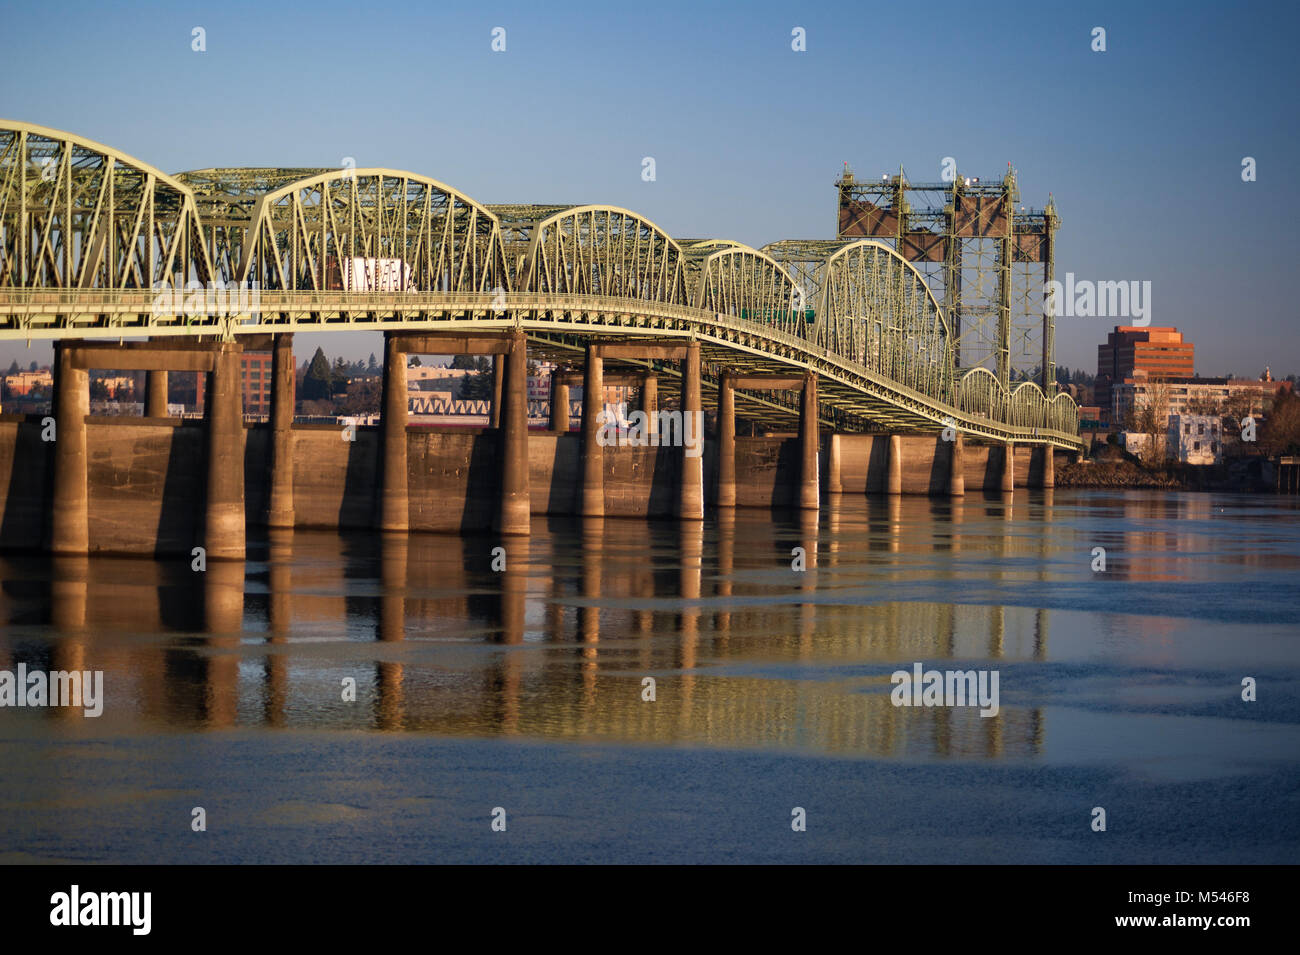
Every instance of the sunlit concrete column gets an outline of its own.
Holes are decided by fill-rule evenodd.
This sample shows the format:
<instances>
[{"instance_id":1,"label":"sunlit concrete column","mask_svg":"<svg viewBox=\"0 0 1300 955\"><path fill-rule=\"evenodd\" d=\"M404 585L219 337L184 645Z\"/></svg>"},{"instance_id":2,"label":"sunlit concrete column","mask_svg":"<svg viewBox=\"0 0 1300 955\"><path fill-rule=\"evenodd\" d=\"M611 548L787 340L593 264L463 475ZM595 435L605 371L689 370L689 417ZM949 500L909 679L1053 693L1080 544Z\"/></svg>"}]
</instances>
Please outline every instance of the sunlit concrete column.
<instances>
[{"instance_id":1,"label":"sunlit concrete column","mask_svg":"<svg viewBox=\"0 0 1300 955\"><path fill-rule=\"evenodd\" d=\"M550 430L563 434L569 432L570 422L570 387L567 381L563 381L558 371L553 371L551 381L551 401Z\"/></svg>"},{"instance_id":2,"label":"sunlit concrete column","mask_svg":"<svg viewBox=\"0 0 1300 955\"><path fill-rule=\"evenodd\" d=\"M889 434L888 439L886 493L890 495L898 495L902 493L902 451L901 436L897 434Z\"/></svg>"},{"instance_id":3,"label":"sunlit concrete column","mask_svg":"<svg viewBox=\"0 0 1300 955\"><path fill-rule=\"evenodd\" d=\"M964 456L963 435L957 431L951 445L949 468L950 472L949 476L948 489L949 496L957 497L964 496Z\"/></svg>"},{"instance_id":4,"label":"sunlit concrete column","mask_svg":"<svg viewBox=\"0 0 1300 955\"><path fill-rule=\"evenodd\" d=\"M241 560L245 559L244 482L244 443L240 373L242 346L232 343L223 343L214 347L214 365L207 402L208 476L204 544L208 560Z\"/></svg>"},{"instance_id":5,"label":"sunlit concrete column","mask_svg":"<svg viewBox=\"0 0 1300 955\"><path fill-rule=\"evenodd\" d=\"M603 409L603 361L596 352L594 345L589 344L587 348L583 382L583 409L581 425L582 439L582 480L579 507L579 514L587 517L604 517L603 458L604 450L599 444L597 438L600 427L598 419Z\"/></svg>"},{"instance_id":6,"label":"sunlit concrete column","mask_svg":"<svg viewBox=\"0 0 1300 955\"><path fill-rule=\"evenodd\" d=\"M168 386L168 372L164 370L151 370L146 373L145 417L160 418L168 417L168 402L167 398Z\"/></svg>"},{"instance_id":7,"label":"sunlit concrete column","mask_svg":"<svg viewBox=\"0 0 1300 955\"><path fill-rule=\"evenodd\" d=\"M493 394L490 412L490 427L495 428L500 428L501 418L503 387L505 368L503 357L499 355L492 355L493 375Z\"/></svg>"},{"instance_id":8,"label":"sunlit concrete column","mask_svg":"<svg viewBox=\"0 0 1300 955\"><path fill-rule=\"evenodd\" d=\"M511 349L508 356L500 356L505 366L501 446L501 496L498 514L498 529L502 534L527 535L530 529L530 506L527 398L527 365L526 336L518 331L511 340Z\"/></svg>"},{"instance_id":9,"label":"sunlit concrete column","mask_svg":"<svg viewBox=\"0 0 1300 955\"><path fill-rule=\"evenodd\" d=\"M831 433L828 438L827 454L828 472L827 487L828 495L841 495L843 491L841 472L841 436L837 433Z\"/></svg>"},{"instance_id":10,"label":"sunlit concrete column","mask_svg":"<svg viewBox=\"0 0 1300 955\"><path fill-rule=\"evenodd\" d=\"M1054 449L1050 444L1043 447L1043 464L1041 486L1043 488L1054 488L1055 484L1054 473Z\"/></svg>"},{"instance_id":11,"label":"sunlit concrete column","mask_svg":"<svg viewBox=\"0 0 1300 955\"><path fill-rule=\"evenodd\" d=\"M1014 444L1008 441L1003 446L1003 453L1000 488L1002 492L1014 492Z\"/></svg>"},{"instance_id":12,"label":"sunlit concrete column","mask_svg":"<svg viewBox=\"0 0 1300 955\"><path fill-rule=\"evenodd\" d=\"M703 444L700 346L698 341L693 340L689 343L683 364L681 405L684 436L693 426L695 438ZM678 518L686 520L703 520L703 454L690 455L686 446L687 442L683 440L680 489L678 501ZM687 424L688 417L693 418L697 424L691 426Z\"/></svg>"},{"instance_id":13,"label":"sunlit concrete column","mask_svg":"<svg viewBox=\"0 0 1300 955\"><path fill-rule=\"evenodd\" d=\"M85 419L89 412L88 370L72 367L73 342L56 342L54 392L55 433L51 541L51 551L56 554L86 554L89 548L88 535L88 475L87 436Z\"/></svg>"},{"instance_id":14,"label":"sunlit concrete column","mask_svg":"<svg viewBox=\"0 0 1300 955\"><path fill-rule=\"evenodd\" d=\"M406 354L399 350L400 340L397 333L386 331L383 376L383 401L381 421L382 463L382 475L380 511L380 527L381 531L406 532L409 527L407 444L407 407Z\"/></svg>"},{"instance_id":15,"label":"sunlit concrete column","mask_svg":"<svg viewBox=\"0 0 1300 955\"><path fill-rule=\"evenodd\" d=\"M293 336L290 332L274 335L273 350L270 419L271 428L269 449L270 465L270 490L266 521L268 527L292 527L295 521L293 490L294 462L294 441L292 427L296 394L296 381L293 354Z\"/></svg>"},{"instance_id":16,"label":"sunlit concrete column","mask_svg":"<svg viewBox=\"0 0 1300 955\"><path fill-rule=\"evenodd\" d=\"M734 396L734 384L730 371L723 371L719 383L718 408L718 423L717 506L727 508L734 507L736 503L736 439Z\"/></svg>"},{"instance_id":17,"label":"sunlit concrete column","mask_svg":"<svg viewBox=\"0 0 1300 955\"><path fill-rule=\"evenodd\" d=\"M640 395L640 409L646 416L646 431L647 439L653 441L650 436L658 435L658 377L651 375L646 375L643 380Z\"/></svg>"},{"instance_id":18,"label":"sunlit concrete column","mask_svg":"<svg viewBox=\"0 0 1300 955\"><path fill-rule=\"evenodd\" d=\"M805 509L817 509L819 505L819 446L817 377L812 373L806 373L802 391L799 435L801 468L798 507Z\"/></svg>"}]
</instances>

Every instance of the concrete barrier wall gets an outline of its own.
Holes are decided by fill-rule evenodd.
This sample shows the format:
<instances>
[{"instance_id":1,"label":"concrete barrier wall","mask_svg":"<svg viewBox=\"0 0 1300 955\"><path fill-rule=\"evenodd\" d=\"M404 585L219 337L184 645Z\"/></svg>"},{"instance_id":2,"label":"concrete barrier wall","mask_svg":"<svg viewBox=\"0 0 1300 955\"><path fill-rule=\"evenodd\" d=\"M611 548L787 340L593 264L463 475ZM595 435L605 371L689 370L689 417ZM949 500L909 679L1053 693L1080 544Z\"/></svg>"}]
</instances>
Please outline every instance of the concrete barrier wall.
<instances>
[{"instance_id":1,"label":"concrete barrier wall","mask_svg":"<svg viewBox=\"0 0 1300 955\"><path fill-rule=\"evenodd\" d=\"M130 418L91 418L87 427L90 544L92 551L147 554L185 554L202 541L206 472L205 428L201 422ZM411 429L407 431L411 528L420 531L454 532L490 529L494 521L499 495L499 438L491 429ZM374 525L380 473L379 428L357 428L354 441L344 441L342 428L330 425L295 426L294 505L299 527L368 529ZM0 550L41 550L47 531L53 445L42 441L40 419L7 414L0 421ZM607 515L614 517L671 517L675 512L681 460L680 448L603 448ZM736 438L738 506L790 508L797 499L799 472L798 441L794 436L742 437ZM580 481L581 435L534 432L528 437L532 513L567 515L576 511ZM845 494L881 494L886 486L888 437L869 435L841 435L841 482ZM903 493L946 494L952 444L931 436L903 436ZM269 431L261 426L244 429L246 519L251 526L261 522L269 492ZM965 443L964 470L967 492L999 489L1001 448ZM1038 481L1042 455L1021 446L1014 457L1017 487ZM714 496L717 443L707 441L703 452L706 501ZM820 477L825 488L828 437L824 435Z\"/></svg>"}]
</instances>

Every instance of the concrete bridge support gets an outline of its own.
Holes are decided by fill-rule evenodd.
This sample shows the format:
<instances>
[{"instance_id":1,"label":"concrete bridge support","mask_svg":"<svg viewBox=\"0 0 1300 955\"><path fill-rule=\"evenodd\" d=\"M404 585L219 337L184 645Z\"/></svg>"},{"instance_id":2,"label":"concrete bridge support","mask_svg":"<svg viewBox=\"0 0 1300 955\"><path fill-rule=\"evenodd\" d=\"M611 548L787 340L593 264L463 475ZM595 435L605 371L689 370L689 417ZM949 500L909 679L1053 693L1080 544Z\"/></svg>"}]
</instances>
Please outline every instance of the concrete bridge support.
<instances>
[{"instance_id":1,"label":"concrete bridge support","mask_svg":"<svg viewBox=\"0 0 1300 955\"><path fill-rule=\"evenodd\" d=\"M296 381L293 354L293 336L290 332L274 335L272 371L270 422L270 488L266 520L267 527L290 528L294 526L293 473L294 442L292 428L296 395Z\"/></svg>"},{"instance_id":2,"label":"concrete bridge support","mask_svg":"<svg viewBox=\"0 0 1300 955\"><path fill-rule=\"evenodd\" d=\"M688 418L696 421L694 436L702 448L702 410L700 345L698 341L693 340L688 344L682 372L682 399L683 433L689 432ZM703 454L688 454L685 440L682 451L681 482L678 503L678 517L684 520L702 520L704 515L703 474Z\"/></svg>"},{"instance_id":3,"label":"concrete bridge support","mask_svg":"<svg viewBox=\"0 0 1300 955\"><path fill-rule=\"evenodd\" d=\"M501 426L503 387L505 372L505 362L502 355L494 355L492 359L493 373L493 394L490 412L490 427L495 429Z\"/></svg>"},{"instance_id":4,"label":"concrete bridge support","mask_svg":"<svg viewBox=\"0 0 1300 955\"><path fill-rule=\"evenodd\" d=\"M1006 442L1002 447L1002 455L1000 481L1000 488L1002 492L1009 493L1014 491L1014 446L1012 442Z\"/></svg>"},{"instance_id":5,"label":"concrete bridge support","mask_svg":"<svg viewBox=\"0 0 1300 955\"><path fill-rule=\"evenodd\" d=\"M88 369L73 366L74 342L55 342L55 389L54 404L55 432L52 516L50 549L53 554L86 554L89 549L88 524L87 441L85 417L89 414Z\"/></svg>"},{"instance_id":6,"label":"concrete bridge support","mask_svg":"<svg viewBox=\"0 0 1300 955\"><path fill-rule=\"evenodd\" d=\"M584 517L604 517L604 448L599 445L597 437L600 427L597 419L603 410L603 361L595 344L587 344L583 384L582 445L582 471L579 508L579 514Z\"/></svg>"},{"instance_id":7,"label":"concrete bridge support","mask_svg":"<svg viewBox=\"0 0 1300 955\"><path fill-rule=\"evenodd\" d=\"M889 434L887 461L886 494L891 495L902 495L902 443L900 434Z\"/></svg>"},{"instance_id":8,"label":"concrete bridge support","mask_svg":"<svg viewBox=\"0 0 1300 955\"><path fill-rule=\"evenodd\" d=\"M643 379L640 392L640 410L646 414L647 437L658 435L658 377L653 375L646 375Z\"/></svg>"},{"instance_id":9,"label":"concrete bridge support","mask_svg":"<svg viewBox=\"0 0 1300 955\"><path fill-rule=\"evenodd\" d=\"M151 418L163 418L168 417L168 372L164 370L153 370L146 373L146 388L144 416Z\"/></svg>"},{"instance_id":10,"label":"concrete bridge support","mask_svg":"<svg viewBox=\"0 0 1300 955\"><path fill-rule=\"evenodd\" d=\"M957 432L951 444L951 450L949 462L949 475L948 490L949 496L956 497L964 496L965 492L964 467L964 447L962 434Z\"/></svg>"},{"instance_id":11,"label":"concrete bridge support","mask_svg":"<svg viewBox=\"0 0 1300 955\"><path fill-rule=\"evenodd\" d=\"M530 530L531 503L529 486L526 335L519 331L511 338L509 355L496 355L498 366L504 365L501 450L501 496L498 514L498 531L508 535L527 535Z\"/></svg>"},{"instance_id":12,"label":"concrete bridge support","mask_svg":"<svg viewBox=\"0 0 1300 955\"><path fill-rule=\"evenodd\" d=\"M1050 488L1054 488L1055 484L1054 473L1054 448L1051 444L1043 446L1041 450L1043 464L1041 472L1041 479L1040 486L1045 489Z\"/></svg>"},{"instance_id":13,"label":"concrete bridge support","mask_svg":"<svg viewBox=\"0 0 1300 955\"><path fill-rule=\"evenodd\" d=\"M717 505L723 508L734 508L736 503L736 439L734 385L730 373L724 370L719 378L718 411L717 427L718 432Z\"/></svg>"},{"instance_id":14,"label":"concrete bridge support","mask_svg":"<svg viewBox=\"0 0 1300 955\"><path fill-rule=\"evenodd\" d=\"M818 399L816 374L808 373L804 378L802 393L800 423L800 488L798 506L806 510L819 508L819 475L818 470L820 445L818 423Z\"/></svg>"},{"instance_id":15,"label":"concrete bridge support","mask_svg":"<svg viewBox=\"0 0 1300 955\"><path fill-rule=\"evenodd\" d=\"M407 532L409 525L408 469L407 462L407 410L406 355L401 347L400 333L386 331L383 372L381 428L382 479L379 512L379 530L386 532Z\"/></svg>"},{"instance_id":16,"label":"concrete bridge support","mask_svg":"<svg viewBox=\"0 0 1300 955\"><path fill-rule=\"evenodd\" d=\"M828 437L827 452L827 466L828 470L827 491L829 496L839 496L843 494L842 476L841 472L842 460L841 436L837 433L833 433Z\"/></svg>"},{"instance_id":17,"label":"concrete bridge support","mask_svg":"<svg viewBox=\"0 0 1300 955\"><path fill-rule=\"evenodd\" d=\"M214 360L207 405L207 496L204 525L204 546L208 560L243 560L245 556L244 465L244 437L240 372L243 346L235 343L222 343L214 347Z\"/></svg>"},{"instance_id":18,"label":"concrete bridge support","mask_svg":"<svg viewBox=\"0 0 1300 955\"><path fill-rule=\"evenodd\" d=\"M570 426L570 386L557 369L552 373L551 382L551 409L549 426L550 430L562 434L568 433Z\"/></svg>"}]
</instances>

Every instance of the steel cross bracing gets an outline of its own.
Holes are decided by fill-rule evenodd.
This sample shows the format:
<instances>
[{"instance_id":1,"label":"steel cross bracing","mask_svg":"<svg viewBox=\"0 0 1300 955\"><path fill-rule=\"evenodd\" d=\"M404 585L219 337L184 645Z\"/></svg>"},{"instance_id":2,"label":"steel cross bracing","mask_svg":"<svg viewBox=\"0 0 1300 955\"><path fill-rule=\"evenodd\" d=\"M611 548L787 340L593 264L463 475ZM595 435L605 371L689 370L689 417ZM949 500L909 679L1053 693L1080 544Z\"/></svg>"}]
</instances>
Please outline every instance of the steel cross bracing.
<instances>
[{"instance_id":1,"label":"steel cross bracing","mask_svg":"<svg viewBox=\"0 0 1300 955\"><path fill-rule=\"evenodd\" d=\"M444 184L414 173L384 169L208 169L171 177L106 147L54 130L0 121L0 340L190 336L228 340L246 334L326 330L525 331L541 354L572 355L594 339L694 339L701 344L707 383L721 371L817 374L822 418L835 429L937 432L950 423L971 436L1078 448L1077 408L1067 395L1048 398L1034 382L1010 388L982 367L956 378L952 327L922 274L887 244L871 240L784 242L759 250L725 239L678 241L634 211L604 205L482 205ZM799 409L792 394L737 392L737 409L767 427L794 427ZM218 296L191 287L244 283L240 295ZM675 367L659 368L671 395Z\"/></svg>"}]
</instances>

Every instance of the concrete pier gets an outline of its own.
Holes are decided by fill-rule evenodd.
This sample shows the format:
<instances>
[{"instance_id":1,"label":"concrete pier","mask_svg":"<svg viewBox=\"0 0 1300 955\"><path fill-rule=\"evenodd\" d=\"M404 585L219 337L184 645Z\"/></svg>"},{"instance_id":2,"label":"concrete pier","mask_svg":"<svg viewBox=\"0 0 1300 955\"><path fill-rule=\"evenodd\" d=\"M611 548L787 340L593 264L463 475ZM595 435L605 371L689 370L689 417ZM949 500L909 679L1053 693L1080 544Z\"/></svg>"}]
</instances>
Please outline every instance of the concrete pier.
<instances>
[{"instance_id":1,"label":"concrete pier","mask_svg":"<svg viewBox=\"0 0 1300 955\"><path fill-rule=\"evenodd\" d=\"M406 355L401 349L398 333L386 332L385 337L381 426L382 481L380 491L379 522L380 530L386 532L407 532L409 525L408 469L406 432L408 406L407 402Z\"/></svg>"},{"instance_id":2,"label":"concrete pier","mask_svg":"<svg viewBox=\"0 0 1300 955\"><path fill-rule=\"evenodd\" d=\"M266 526L276 528L291 528L294 524L293 478L294 474L294 443L292 427L296 396L296 381L293 354L293 334L283 333L274 336L272 367L270 420L271 433L269 450L270 468L270 489L266 517Z\"/></svg>"},{"instance_id":3,"label":"concrete pier","mask_svg":"<svg viewBox=\"0 0 1300 955\"><path fill-rule=\"evenodd\" d=\"M640 394L640 410L646 414L646 433L648 438L658 434L658 377L653 375L647 375L642 379Z\"/></svg>"},{"instance_id":4,"label":"concrete pier","mask_svg":"<svg viewBox=\"0 0 1300 955\"><path fill-rule=\"evenodd\" d=\"M957 432L951 444L949 464L949 475L948 490L949 496L956 497L964 496L965 492L964 463L964 442L962 433Z\"/></svg>"},{"instance_id":5,"label":"concrete pier","mask_svg":"<svg viewBox=\"0 0 1300 955\"><path fill-rule=\"evenodd\" d=\"M531 507L529 487L526 336L521 331L511 338L511 349L508 355L496 356L498 365L504 364L501 451L501 495L498 514L498 531L508 535L525 535L529 533Z\"/></svg>"},{"instance_id":6,"label":"concrete pier","mask_svg":"<svg viewBox=\"0 0 1300 955\"><path fill-rule=\"evenodd\" d=\"M702 520L704 515L703 474L703 454L689 455L684 440L682 450L681 481L678 502L678 517L684 520ZM702 410L700 346L698 341L692 340L688 345L682 371L682 399L683 433L690 429L686 419L691 418L699 425L694 436L702 443Z\"/></svg>"},{"instance_id":7,"label":"concrete pier","mask_svg":"<svg viewBox=\"0 0 1300 955\"><path fill-rule=\"evenodd\" d=\"M146 372L146 390L144 416L152 418L161 418L168 417L168 402L167 398L168 388L168 372L164 370L154 370Z\"/></svg>"},{"instance_id":8,"label":"concrete pier","mask_svg":"<svg viewBox=\"0 0 1300 955\"><path fill-rule=\"evenodd\" d=\"M829 437L827 447L827 492L829 496L842 495L843 491L842 476L842 458L841 435L833 432Z\"/></svg>"},{"instance_id":9,"label":"concrete pier","mask_svg":"<svg viewBox=\"0 0 1300 955\"><path fill-rule=\"evenodd\" d=\"M50 551L55 554L85 554L89 551L86 417L89 413L88 369L73 367L73 343L57 342L55 346L54 416L55 428L53 490Z\"/></svg>"},{"instance_id":10,"label":"concrete pier","mask_svg":"<svg viewBox=\"0 0 1300 955\"><path fill-rule=\"evenodd\" d=\"M901 436L897 434L889 434L888 439L886 490L887 495L902 495L902 443Z\"/></svg>"},{"instance_id":11,"label":"concrete pier","mask_svg":"<svg viewBox=\"0 0 1300 955\"><path fill-rule=\"evenodd\" d=\"M552 373L551 382L551 405L549 430L562 434L568 433L570 426L570 386L557 369Z\"/></svg>"},{"instance_id":12,"label":"concrete pier","mask_svg":"<svg viewBox=\"0 0 1300 955\"><path fill-rule=\"evenodd\" d=\"M242 344L223 343L215 347L206 414L207 422L207 495L204 525L204 545L208 560L243 560L245 556L244 469L244 437L240 373Z\"/></svg>"},{"instance_id":13,"label":"concrete pier","mask_svg":"<svg viewBox=\"0 0 1300 955\"><path fill-rule=\"evenodd\" d=\"M817 379L815 374L810 373L805 376L801 396L800 435L800 458L801 462L800 477L799 507L803 509L817 509L819 505L819 441Z\"/></svg>"},{"instance_id":14,"label":"concrete pier","mask_svg":"<svg viewBox=\"0 0 1300 955\"><path fill-rule=\"evenodd\" d=\"M1055 484L1054 473L1054 448L1050 445L1045 445L1041 450L1043 457L1043 462L1041 482L1041 487L1045 489L1050 488L1054 488Z\"/></svg>"},{"instance_id":15,"label":"concrete pier","mask_svg":"<svg viewBox=\"0 0 1300 955\"><path fill-rule=\"evenodd\" d=\"M717 429L718 433L717 495L717 506L727 508L734 507L736 502L736 439L734 385L730 372L724 371L719 381Z\"/></svg>"},{"instance_id":16,"label":"concrete pier","mask_svg":"<svg viewBox=\"0 0 1300 955\"><path fill-rule=\"evenodd\" d=\"M581 478L579 514L585 517L603 517L605 512L604 505L604 448L599 445L597 435L600 427L598 419L603 410L603 360L597 352L597 346L589 344L586 350L586 362L583 381L583 411L581 425L582 441Z\"/></svg>"},{"instance_id":17,"label":"concrete pier","mask_svg":"<svg viewBox=\"0 0 1300 955\"><path fill-rule=\"evenodd\" d=\"M505 361L503 356L495 354L492 358L493 376L493 393L490 411L490 427L499 429L501 421L503 386L505 370Z\"/></svg>"},{"instance_id":18,"label":"concrete pier","mask_svg":"<svg viewBox=\"0 0 1300 955\"><path fill-rule=\"evenodd\" d=\"M1014 446L1012 442L1006 442L1002 447L1002 456L1000 480L1000 490L1004 492L1014 492Z\"/></svg>"}]
</instances>

